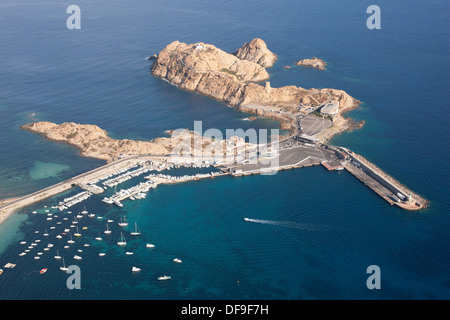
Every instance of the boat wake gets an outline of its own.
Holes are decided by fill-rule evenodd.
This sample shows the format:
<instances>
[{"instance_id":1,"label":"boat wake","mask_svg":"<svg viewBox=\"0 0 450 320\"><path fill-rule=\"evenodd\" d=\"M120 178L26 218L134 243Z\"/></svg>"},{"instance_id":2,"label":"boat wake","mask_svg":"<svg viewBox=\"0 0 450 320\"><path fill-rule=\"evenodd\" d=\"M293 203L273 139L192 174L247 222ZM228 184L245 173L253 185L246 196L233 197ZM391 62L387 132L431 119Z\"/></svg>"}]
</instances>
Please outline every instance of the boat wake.
<instances>
[{"instance_id":1,"label":"boat wake","mask_svg":"<svg viewBox=\"0 0 450 320\"><path fill-rule=\"evenodd\" d=\"M287 221L282 221L266 220L256 219L244 218L245 221L250 222L264 224L272 225L290 228L306 230L311 231L322 230L326 229L326 227L312 224L303 223Z\"/></svg>"}]
</instances>

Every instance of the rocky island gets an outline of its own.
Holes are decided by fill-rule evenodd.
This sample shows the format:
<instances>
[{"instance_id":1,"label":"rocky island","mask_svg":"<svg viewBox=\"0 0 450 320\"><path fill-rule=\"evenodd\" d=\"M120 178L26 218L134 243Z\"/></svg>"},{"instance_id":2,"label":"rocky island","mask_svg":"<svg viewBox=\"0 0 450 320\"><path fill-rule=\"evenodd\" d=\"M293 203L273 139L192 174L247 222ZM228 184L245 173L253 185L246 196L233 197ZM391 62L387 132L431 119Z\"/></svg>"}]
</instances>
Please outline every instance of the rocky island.
<instances>
[{"instance_id":1,"label":"rocky island","mask_svg":"<svg viewBox=\"0 0 450 320\"><path fill-rule=\"evenodd\" d=\"M151 70L153 75L169 82L181 89L196 92L222 102L241 111L265 117L270 117L283 123L281 128L293 132L295 128L295 120L291 115L297 112L300 105L319 106L329 102L339 104L339 113L337 117L359 105L360 101L348 95L345 91L334 89L307 89L295 86L286 86L278 88L271 87L266 66L271 66L276 59L276 55L269 50L263 40L255 39L245 44L233 54L224 51L210 44L199 43L191 44L174 41L168 45L155 56ZM344 127L349 127L349 122L340 116ZM341 131L343 127L339 126L332 129L337 133ZM327 134L327 138L333 135ZM266 81L264 85L260 83Z\"/></svg>"},{"instance_id":2,"label":"rocky island","mask_svg":"<svg viewBox=\"0 0 450 320\"><path fill-rule=\"evenodd\" d=\"M323 60L316 57L312 57L314 58L306 59L302 59L295 63L298 66L303 66L312 67L321 70L326 70L327 63Z\"/></svg>"}]
</instances>

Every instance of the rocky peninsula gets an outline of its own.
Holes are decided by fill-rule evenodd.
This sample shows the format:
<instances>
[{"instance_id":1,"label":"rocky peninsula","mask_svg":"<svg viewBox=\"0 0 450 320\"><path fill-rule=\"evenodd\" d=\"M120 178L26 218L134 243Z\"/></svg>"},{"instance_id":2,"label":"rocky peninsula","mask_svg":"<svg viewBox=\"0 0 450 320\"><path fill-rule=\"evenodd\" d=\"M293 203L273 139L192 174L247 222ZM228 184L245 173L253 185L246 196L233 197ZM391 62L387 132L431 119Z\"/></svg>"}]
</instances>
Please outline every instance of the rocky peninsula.
<instances>
[{"instance_id":1,"label":"rocky peninsula","mask_svg":"<svg viewBox=\"0 0 450 320\"><path fill-rule=\"evenodd\" d=\"M251 145L235 135L228 140L217 140L213 138L202 136L195 132L187 130L167 131L169 137L160 137L150 141L138 141L126 139L119 140L111 138L106 131L95 125L84 124L80 124L69 122L58 124L46 121L34 123L21 126L22 129L39 134L50 140L62 142L72 145L79 149L82 156L94 158L110 162L118 159L123 156L151 155L160 156L174 153L182 155L194 154L196 145L199 143L198 147L203 151L207 149L214 155L214 150L222 150L226 151L227 143L237 145L241 145L246 148Z\"/></svg>"},{"instance_id":2,"label":"rocky peninsula","mask_svg":"<svg viewBox=\"0 0 450 320\"><path fill-rule=\"evenodd\" d=\"M302 59L295 63L295 65L299 66L303 66L312 67L321 70L326 70L327 63L323 60L316 57L312 57L314 58L306 59Z\"/></svg>"},{"instance_id":3,"label":"rocky peninsula","mask_svg":"<svg viewBox=\"0 0 450 320\"><path fill-rule=\"evenodd\" d=\"M277 56L269 50L263 40L255 39L245 44L233 54L224 51L210 44L199 43L188 44L177 41L172 42L157 54L151 67L152 75L163 79L184 90L191 91L210 97L242 111L264 117L269 117L282 122L282 128L292 132L296 129L290 114L296 113L300 105L318 106L327 103L339 103L339 116L356 107L361 103L344 91L335 89L307 89L295 86L286 86L278 88L271 87L266 66L272 66ZM264 85L260 83L266 81Z\"/></svg>"},{"instance_id":4,"label":"rocky peninsula","mask_svg":"<svg viewBox=\"0 0 450 320\"><path fill-rule=\"evenodd\" d=\"M273 89L268 81L263 86L260 82L270 79L266 68L272 66L277 59L277 55L270 51L263 40L257 38L245 44L233 53L228 53L210 44L201 43L187 44L175 40L153 57L154 62L151 68L153 75L168 81L181 89L192 91L208 96L244 112L264 117L269 117L281 122L280 128L295 133L299 105L322 105L326 103L339 103L339 112L334 118L334 124L316 137L323 143L335 134L355 127L353 123L341 114L358 106L360 102L341 90L333 89L306 89L292 85ZM172 136L173 131L167 131L171 137L160 137L150 141L137 141L126 139L112 139L107 132L95 125L68 122L60 124L43 121L22 126L22 129L40 134L48 139L67 143L78 148L83 156L112 161L123 155L131 156L143 154L154 155L165 155L172 152L175 146L180 147L183 137L176 139ZM198 137L202 144L203 149L215 143L226 144L226 141L218 141L205 137ZM186 153L193 152L190 145L180 149ZM187 131L193 141L196 133Z\"/></svg>"}]
</instances>

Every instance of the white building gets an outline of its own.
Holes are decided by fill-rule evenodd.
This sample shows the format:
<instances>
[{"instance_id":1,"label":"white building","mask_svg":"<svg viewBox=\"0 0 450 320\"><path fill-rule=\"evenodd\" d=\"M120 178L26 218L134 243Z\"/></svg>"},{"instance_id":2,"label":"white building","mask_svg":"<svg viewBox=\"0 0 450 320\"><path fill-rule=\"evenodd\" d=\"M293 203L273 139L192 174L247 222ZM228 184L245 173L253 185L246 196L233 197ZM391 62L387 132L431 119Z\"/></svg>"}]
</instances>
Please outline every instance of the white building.
<instances>
[{"instance_id":1,"label":"white building","mask_svg":"<svg viewBox=\"0 0 450 320\"><path fill-rule=\"evenodd\" d=\"M338 113L339 107L339 102L335 103L329 103L325 105L325 106L321 108L321 113L326 116L334 116Z\"/></svg>"}]
</instances>

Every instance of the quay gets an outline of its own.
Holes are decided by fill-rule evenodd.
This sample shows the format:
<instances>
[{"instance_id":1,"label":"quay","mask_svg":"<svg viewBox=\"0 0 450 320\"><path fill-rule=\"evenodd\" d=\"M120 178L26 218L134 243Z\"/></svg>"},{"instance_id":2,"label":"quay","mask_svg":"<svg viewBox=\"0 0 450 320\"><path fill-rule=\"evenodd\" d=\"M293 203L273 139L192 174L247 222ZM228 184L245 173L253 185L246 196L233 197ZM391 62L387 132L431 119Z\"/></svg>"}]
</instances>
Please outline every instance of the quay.
<instances>
[{"instance_id":1,"label":"quay","mask_svg":"<svg viewBox=\"0 0 450 320\"><path fill-rule=\"evenodd\" d=\"M380 196L390 204L406 210L419 210L428 206L429 202L425 199L412 191L379 168L363 157L345 148L342 148L342 153L347 155L346 161L343 164L344 168Z\"/></svg>"},{"instance_id":2,"label":"quay","mask_svg":"<svg viewBox=\"0 0 450 320\"><path fill-rule=\"evenodd\" d=\"M280 170L286 170L317 165L321 165L328 170L346 170L362 182L390 204L406 210L419 210L427 207L428 201L410 190L363 157L345 148L332 146L294 136L280 142L279 147L276 152L265 152L259 154L254 161L247 160L240 163L229 165L225 163L213 164L216 168L220 169L221 173L199 174L193 176L175 177L160 175L152 175L146 178L154 180L155 185L161 183L176 183L184 181L227 175L234 177L257 174L272 174ZM107 186L114 186L130 178L149 171L143 167L127 173L127 171L147 161L151 163L155 161L157 171L179 166L176 162L172 163L169 155L139 155L117 160L49 187L0 205L0 223L15 211L66 191L78 186L85 190L74 197L68 198L60 204L60 210L63 210L93 194L99 194L103 192L95 183L105 180L103 184ZM141 189L136 189L125 196L111 199L119 202L124 199L130 198L140 193ZM200 162L213 163L199 157L192 157L191 166L196 167L193 163ZM119 179L115 178L106 180L122 172Z\"/></svg>"},{"instance_id":3,"label":"quay","mask_svg":"<svg viewBox=\"0 0 450 320\"><path fill-rule=\"evenodd\" d=\"M250 163L244 163L236 165L222 165L219 169L233 177L239 177L256 174L267 174L281 170L285 170L316 165L321 165L330 171L339 170L346 170L385 200L390 204L406 210L419 210L428 206L429 202L406 187L369 161L363 157L345 148L328 145L305 140L300 143L297 138L292 141L283 140L283 145L280 149L278 154L272 157L277 160L278 166L273 166L261 160L268 160L262 156L256 162Z\"/></svg>"}]
</instances>

